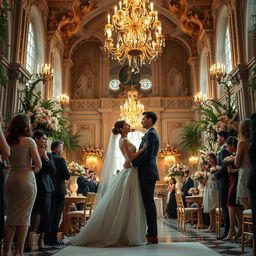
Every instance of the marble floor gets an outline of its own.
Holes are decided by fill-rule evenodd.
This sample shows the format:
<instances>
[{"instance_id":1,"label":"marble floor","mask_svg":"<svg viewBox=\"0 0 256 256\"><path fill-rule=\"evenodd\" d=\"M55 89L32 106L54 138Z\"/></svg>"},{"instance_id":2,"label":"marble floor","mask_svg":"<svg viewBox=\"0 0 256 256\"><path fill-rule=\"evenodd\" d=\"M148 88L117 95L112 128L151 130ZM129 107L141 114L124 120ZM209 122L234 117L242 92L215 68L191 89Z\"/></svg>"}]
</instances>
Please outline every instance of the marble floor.
<instances>
[{"instance_id":1,"label":"marble floor","mask_svg":"<svg viewBox=\"0 0 256 256\"><path fill-rule=\"evenodd\" d=\"M192 228L191 229L190 224L187 224L187 232L185 233L177 231L177 224L176 220L166 219L161 219L158 221L159 239L159 246L152 245L154 249L154 256L170 255L169 256L173 255L177 256L182 255L189 255L191 256L201 254L205 256L212 255L242 255L251 256L253 255L252 250L249 245L246 245L244 254L241 253L241 243L232 241L228 241L216 240L216 233L205 233L205 230L201 230ZM80 255L79 250L75 253L74 247L68 247L64 246L47 246L45 252L35 252L25 253L26 256L44 256L55 255L55 254L63 256L68 255ZM125 256L124 252L129 252L125 250L121 252L122 248L116 251L116 253L112 250L110 255L123 255ZM142 256L144 256L145 250L138 249L136 254L138 253ZM183 253L179 254L181 247ZM99 253L93 255L101 255L99 251ZM168 254L164 254L164 252L168 252ZM175 254L170 253L175 251ZM131 253L126 254L131 256ZM132 255L136 255L133 252Z\"/></svg>"}]
</instances>

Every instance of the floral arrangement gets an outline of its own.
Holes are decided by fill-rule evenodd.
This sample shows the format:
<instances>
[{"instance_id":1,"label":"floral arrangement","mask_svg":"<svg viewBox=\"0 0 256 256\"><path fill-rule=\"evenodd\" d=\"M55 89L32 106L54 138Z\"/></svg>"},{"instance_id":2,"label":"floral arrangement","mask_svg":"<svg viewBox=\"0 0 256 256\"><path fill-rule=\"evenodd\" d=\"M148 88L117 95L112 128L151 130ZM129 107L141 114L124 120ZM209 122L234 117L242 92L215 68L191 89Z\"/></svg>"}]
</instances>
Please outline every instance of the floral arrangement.
<instances>
[{"instance_id":1,"label":"floral arrangement","mask_svg":"<svg viewBox=\"0 0 256 256\"><path fill-rule=\"evenodd\" d=\"M92 157L99 159L101 159L103 156L103 151L101 147L96 147L95 145L91 145L89 144L88 146L84 146L81 150L81 158L82 160L86 160L87 158Z\"/></svg>"},{"instance_id":2,"label":"floral arrangement","mask_svg":"<svg viewBox=\"0 0 256 256\"><path fill-rule=\"evenodd\" d=\"M32 125L34 128L43 130L47 131L52 130L57 132L61 132L59 123L60 115L58 114L54 115L54 113L50 110L43 107L35 106L32 111L33 112L28 112L27 115L31 117L31 121Z\"/></svg>"},{"instance_id":3,"label":"floral arrangement","mask_svg":"<svg viewBox=\"0 0 256 256\"><path fill-rule=\"evenodd\" d=\"M188 191L188 193L194 195L198 195L200 191L199 190L198 188L194 187L192 189L191 187Z\"/></svg>"},{"instance_id":4,"label":"floral arrangement","mask_svg":"<svg viewBox=\"0 0 256 256\"><path fill-rule=\"evenodd\" d=\"M179 164L175 164L170 167L168 171L168 175L169 177L180 176L184 176L185 171L188 170L187 166L183 164L177 163Z\"/></svg>"},{"instance_id":5,"label":"floral arrangement","mask_svg":"<svg viewBox=\"0 0 256 256\"><path fill-rule=\"evenodd\" d=\"M69 163L68 166L69 171L72 177L73 176L83 176L84 172L85 174L85 168L84 170L83 166L80 165L76 162L73 161Z\"/></svg>"},{"instance_id":6,"label":"floral arrangement","mask_svg":"<svg viewBox=\"0 0 256 256\"><path fill-rule=\"evenodd\" d=\"M233 164L235 159L235 156L233 155L229 155L231 156L227 156L227 157L223 159L223 162L229 165Z\"/></svg>"},{"instance_id":7,"label":"floral arrangement","mask_svg":"<svg viewBox=\"0 0 256 256\"><path fill-rule=\"evenodd\" d=\"M197 171L192 175L192 179L200 181L204 179L205 178L205 174L204 173L200 171Z\"/></svg>"},{"instance_id":8,"label":"floral arrangement","mask_svg":"<svg viewBox=\"0 0 256 256\"><path fill-rule=\"evenodd\" d=\"M228 116L224 115L223 115L219 117L219 122L218 120L217 124L212 127L216 132L225 131L230 131L234 130L235 131L237 130L237 126L233 123L232 122Z\"/></svg>"},{"instance_id":9,"label":"floral arrangement","mask_svg":"<svg viewBox=\"0 0 256 256\"><path fill-rule=\"evenodd\" d=\"M213 174L217 171L216 167L211 167L209 172L212 174Z\"/></svg>"},{"instance_id":10,"label":"floral arrangement","mask_svg":"<svg viewBox=\"0 0 256 256\"><path fill-rule=\"evenodd\" d=\"M161 197L165 195L166 194L166 190L162 189L160 189L156 191L155 194L157 197Z\"/></svg>"},{"instance_id":11,"label":"floral arrangement","mask_svg":"<svg viewBox=\"0 0 256 256\"><path fill-rule=\"evenodd\" d=\"M178 147L174 145L170 145L168 144L164 146L162 146L160 147L159 156L159 157L163 159L164 158L171 155L175 156L175 155L179 153L179 151L180 151Z\"/></svg>"}]
</instances>

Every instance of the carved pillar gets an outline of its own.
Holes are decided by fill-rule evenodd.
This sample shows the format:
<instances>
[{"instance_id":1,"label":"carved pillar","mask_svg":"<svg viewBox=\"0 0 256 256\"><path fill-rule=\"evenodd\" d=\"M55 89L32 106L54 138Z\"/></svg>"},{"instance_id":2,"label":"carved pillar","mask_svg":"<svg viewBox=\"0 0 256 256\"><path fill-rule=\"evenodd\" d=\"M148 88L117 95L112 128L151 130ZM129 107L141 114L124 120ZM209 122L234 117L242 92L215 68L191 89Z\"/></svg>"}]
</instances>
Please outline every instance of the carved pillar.
<instances>
[{"instance_id":1,"label":"carved pillar","mask_svg":"<svg viewBox=\"0 0 256 256\"><path fill-rule=\"evenodd\" d=\"M188 61L188 63L191 67L191 78L192 84L191 82L192 87L191 89L191 93L192 97L194 95L200 90L199 85L199 62L198 57L190 57Z\"/></svg>"},{"instance_id":2,"label":"carved pillar","mask_svg":"<svg viewBox=\"0 0 256 256\"><path fill-rule=\"evenodd\" d=\"M162 96L162 75L161 71L162 71L161 67L162 65L160 60L156 61L153 61L151 65L152 71L152 97L161 96Z\"/></svg>"},{"instance_id":3,"label":"carved pillar","mask_svg":"<svg viewBox=\"0 0 256 256\"><path fill-rule=\"evenodd\" d=\"M99 97L108 97L109 95L109 58L105 52L102 46L101 48L102 52L100 64L101 75L100 76L100 93Z\"/></svg>"},{"instance_id":4,"label":"carved pillar","mask_svg":"<svg viewBox=\"0 0 256 256\"><path fill-rule=\"evenodd\" d=\"M66 93L66 94L71 96L71 74L70 74L72 66L73 66L73 61L70 59L64 59L62 63L62 71L63 69L62 76L62 93Z\"/></svg>"}]
</instances>

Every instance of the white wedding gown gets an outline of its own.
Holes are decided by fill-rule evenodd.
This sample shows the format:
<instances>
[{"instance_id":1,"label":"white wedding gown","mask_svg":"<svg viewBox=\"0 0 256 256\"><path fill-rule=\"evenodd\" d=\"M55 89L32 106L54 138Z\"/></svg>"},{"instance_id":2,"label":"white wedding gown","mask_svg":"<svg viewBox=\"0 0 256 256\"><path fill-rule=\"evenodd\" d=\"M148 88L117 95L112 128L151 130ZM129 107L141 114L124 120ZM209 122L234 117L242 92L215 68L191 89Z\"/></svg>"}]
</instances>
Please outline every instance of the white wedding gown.
<instances>
[{"instance_id":1,"label":"white wedding gown","mask_svg":"<svg viewBox=\"0 0 256 256\"><path fill-rule=\"evenodd\" d=\"M144 245L147 243L146 234L146 217L140 187L137 168L127 168L122 170L119 174L117 174L110 189L107 190L103 197L97 205L91 217L88 222L74 238L67 242L68 245L105 247L110 246L133 246ZM137 151L134 145L130 144L130 150L133 152ZM125 159L129 158L124 154Z\"/></svg>"}]
</instances>

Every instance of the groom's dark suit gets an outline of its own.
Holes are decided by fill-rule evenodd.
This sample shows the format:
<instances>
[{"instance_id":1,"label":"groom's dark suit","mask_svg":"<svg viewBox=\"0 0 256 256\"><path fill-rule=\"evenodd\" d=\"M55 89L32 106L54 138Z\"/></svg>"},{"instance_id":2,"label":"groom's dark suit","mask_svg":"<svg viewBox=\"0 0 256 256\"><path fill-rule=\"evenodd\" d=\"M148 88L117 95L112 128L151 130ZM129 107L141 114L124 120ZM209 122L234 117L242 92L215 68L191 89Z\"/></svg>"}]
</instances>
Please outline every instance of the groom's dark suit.
<instances>
[{"instance_id":1,"label":"groom's dark suit","mask_svg":"<svg viewBox=\"0 0 256 256\"><path fill-rule=\"evenodd\" d=\"M158 135L155 129L151 127L145 135L141 143L139 148L141 149L146 142L146 150L138 157L132 161L133 167L138 167L138 171L140 183L141 190L145 208L147 220L148 230L148 236L153 237L157 237L157 217L155 204L154 199L154 192L156 180L159 180L159 176L157 167L156 162L156 157L158 152L159 146L159 140Z\"/></svg>"}]
</instances>

